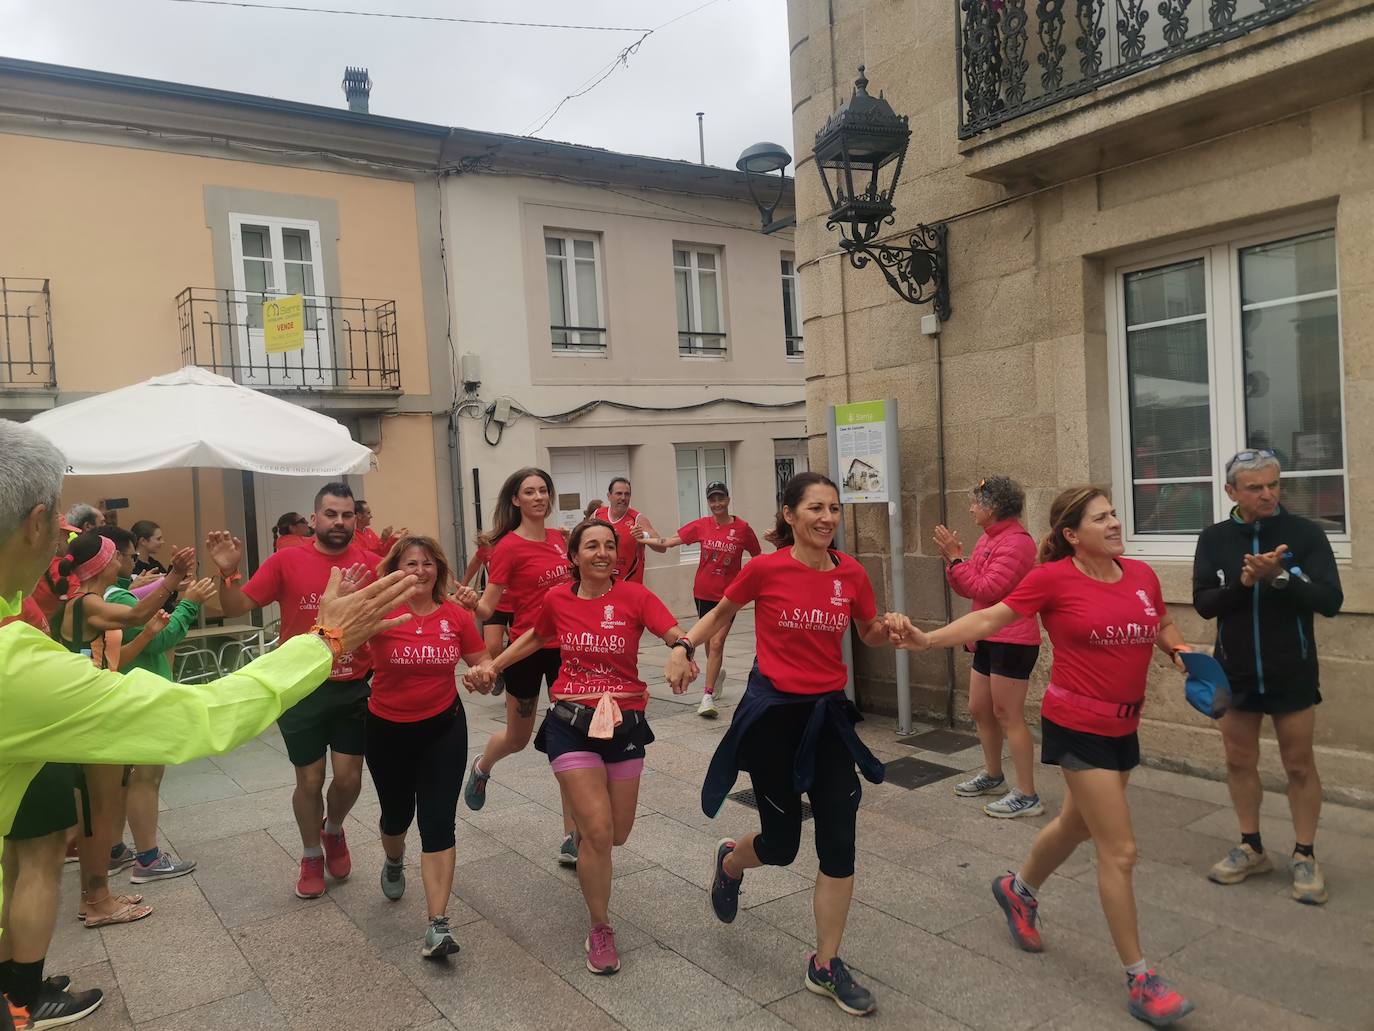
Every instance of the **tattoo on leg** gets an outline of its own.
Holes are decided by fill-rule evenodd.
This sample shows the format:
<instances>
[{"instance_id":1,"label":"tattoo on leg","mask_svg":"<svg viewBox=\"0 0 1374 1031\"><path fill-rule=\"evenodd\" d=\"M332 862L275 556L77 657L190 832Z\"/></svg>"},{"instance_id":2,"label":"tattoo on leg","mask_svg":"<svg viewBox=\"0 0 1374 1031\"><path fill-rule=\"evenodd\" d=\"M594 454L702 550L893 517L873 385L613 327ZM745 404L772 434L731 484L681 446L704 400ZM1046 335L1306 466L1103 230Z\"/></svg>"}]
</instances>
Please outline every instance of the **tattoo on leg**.
<instances>
[{"instance_id":1,"label":"tattoo on leg","mask_svg":"<svg viewBox=\"0 0 1374 1031\"><path fill-rule=\"evenodd\" d=\"M87 889L88 893L93 893L98 889L105 886L107 882L107 877L103 875L91 875L87 880Z\"/></svg>"},{"instance_id":2,"label":"tattoo on leg","mask_svg":"<svg viewBox=\"0 0 1374 1031\"><path fill-rule=\"evenodd\" d=\"M522 717L530 717L535 713L538 699L537 698L521 699L517 699L517 712Z\"/></svg>"}]
</instances>

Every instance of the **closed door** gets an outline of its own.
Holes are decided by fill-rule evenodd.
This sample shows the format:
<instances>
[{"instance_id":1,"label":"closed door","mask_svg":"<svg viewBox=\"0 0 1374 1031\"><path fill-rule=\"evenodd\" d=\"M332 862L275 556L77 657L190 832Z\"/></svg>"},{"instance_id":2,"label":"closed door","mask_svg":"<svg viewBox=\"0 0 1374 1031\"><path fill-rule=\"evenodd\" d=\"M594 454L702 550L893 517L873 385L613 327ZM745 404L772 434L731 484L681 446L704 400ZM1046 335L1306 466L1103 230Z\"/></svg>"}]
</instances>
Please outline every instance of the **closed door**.
<instances>
[{"instance_id":1,"label":"closed door","mask_svg":"<svg viewBox=\"0 0 1374 1031\"><path fill-rule=\"evenodd\" d=\"M583 519L585 507L593 500L606 501L606 488L612 478L629 475L628 448L550 448L550 472L554 479L558 525L569 530Z\"/></svg>"}]
</instances>

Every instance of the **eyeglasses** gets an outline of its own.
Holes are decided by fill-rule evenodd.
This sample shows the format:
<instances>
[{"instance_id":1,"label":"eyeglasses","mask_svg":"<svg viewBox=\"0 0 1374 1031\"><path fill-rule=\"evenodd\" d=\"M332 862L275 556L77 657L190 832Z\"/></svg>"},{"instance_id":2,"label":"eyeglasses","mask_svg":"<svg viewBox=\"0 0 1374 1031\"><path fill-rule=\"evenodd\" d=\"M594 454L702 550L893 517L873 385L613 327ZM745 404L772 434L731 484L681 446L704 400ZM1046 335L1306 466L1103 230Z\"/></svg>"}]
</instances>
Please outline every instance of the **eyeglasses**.
<instances>
[{"instance_id":1,"label":"eyeglasses","mask_svg":"<svg viewBox=\"0 0 1374 1031\"><path fill-rule=\"evenodd\" d=\"M1260 459L1277 459L1277 453L1272 449L1266 448L1244 450L1237 453L1227 462L1226 469L1228 473L1234 465L1241 462L1248 462Z\"/></svg>"}]
</instances>

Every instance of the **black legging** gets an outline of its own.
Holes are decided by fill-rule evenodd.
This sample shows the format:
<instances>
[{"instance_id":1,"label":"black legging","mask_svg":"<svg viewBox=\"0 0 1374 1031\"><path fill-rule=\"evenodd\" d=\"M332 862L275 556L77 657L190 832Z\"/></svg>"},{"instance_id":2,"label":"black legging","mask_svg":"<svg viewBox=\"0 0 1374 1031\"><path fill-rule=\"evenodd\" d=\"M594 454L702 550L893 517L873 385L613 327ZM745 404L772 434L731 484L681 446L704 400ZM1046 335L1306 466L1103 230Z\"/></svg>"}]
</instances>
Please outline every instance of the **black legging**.
<instances>
[{"instance_id":1,"label":"black legging","mask_svg":"<svg viewBox=\"0 0 1374 1031\"><path fill-rule=\"evenodd\" d=\"M773 706L750 727L741 744L742 759L750 774L761 822L761 833L754 840L754 850L764 865L785 866L792 864L799 850L802 824L801 797L792 790L795 755L815 703L800 702ZM814 781L807 795L813 811L816 850L821 873L833 878L845 878L854 874L856 817L862 791L853 759L834 730L826 725L817 743Z\"/></svg>"},{"instance_id":2,"label":"black legging","mask_svg":"<svg viewBox=\"0 0 1374 1031\"><path fill-rule=\"evenodd\" d=\"M395 836L405 835L417 813L422 851L428 853L445 851L455 846L456 809L467 764L467 726L461 703L452 710L430 718L409 723L386 720L368 711L364 754L381 806L380 833Z\"/></svg>"}]
</instances>

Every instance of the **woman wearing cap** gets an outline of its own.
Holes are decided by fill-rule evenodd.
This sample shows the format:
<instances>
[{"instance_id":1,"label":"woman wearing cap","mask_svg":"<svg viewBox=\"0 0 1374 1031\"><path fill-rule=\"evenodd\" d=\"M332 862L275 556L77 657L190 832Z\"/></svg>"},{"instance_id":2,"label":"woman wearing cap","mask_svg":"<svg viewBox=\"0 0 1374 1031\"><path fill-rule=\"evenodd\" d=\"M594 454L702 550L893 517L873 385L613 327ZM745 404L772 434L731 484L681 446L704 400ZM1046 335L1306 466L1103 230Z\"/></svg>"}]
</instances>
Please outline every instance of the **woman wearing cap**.
<instances>
[{"instance_id":1,"label":"woman wearing cap","mask_svg":"<svg viewBox=\"0 0 1374 1031\"><path fill-rule=\"evenodd\" d=\"M1036 891L1081 844L1091 840L1096 848L1099 896L1125 974L1131 1015L1157 1026L1173 1023L1193 1009L1192 1004L1154 973L1141 952L1132 878L1137 852L1125 790L1130 771L1139 763L1138 727L1152 652L1158 647L1182 670L1178 653L1187 649L1164 603L1158 579L1149 565L1123 557L1121 524L1106 492L1088 485L1063 491L1050 506L1051 531L1041 544L1038 564L1004 600L926 634L901 615L888 616L894 641L912 651L950 647L987 639L1019 618L1041 615L1053 649L1051 680L1042 705L1042 762L1062 767L1067 792L1061 813L1037 835L1019 872L998 877L991 887L1017 945L1025 951L1040 952Z\"/></svg>"},{"instance_id":2,"label":"woman wearing cap","mask_svg":"<svg viewBox=\"0 0 1374 1031\"><path fill-rule=\"evenodd\" d=\"M637 667L640 642L645 628L671 646L682 634L673 617L657 596L639 584L616 577L617 535L614 527L601 519L586 519L571 531L566 548L573 581L548 590L534 624L501 655L470 672L465 679L475 690L490 686L497 674L546 648L561 647L561 666L550 693L553 701L536 738L536 748L547 755L580 832L577 871L592 925L584 944L587 967L593 974L612 975L621 968L608 913L612 876L612 846L625 845L633 825L646 747L654 738L644 715L649 693ZM687 689L684 683L673 687L677 694Z\"/></svg>"},{"instance_id":3,"label":"woman wearing cap","mask_svg":"<svg viewBox=\"0 0 1374 1031\"><path fill-rule=\"evenodd\" d=\"M974 645L968 709L975 722L986 767L971 779L955 784L955 794L966 798L1001 793L1003 797L982 807L987 815L1002 818L1042 815L1044 809L1033 786L1034 745L1023 715L1029 677L1038 658L1040 637L1038 620L1034 616L1016 621ZM979 611L997 603L1009 594L1036 563L1036 543L1018 519L1024 509L1024 490L1013 480L1002 475L983 478L971 493L970 515L983 532L966 561L960 535L939 524L934 530L934 542L945 559L947 581L954 592L972 601L972 610ZM1010 748L1016 786L1007 792L1001 761L1004 740Z\"/></svg>"},{"instance_id":4,"label":"woman wearing cap","mask_svg":"<svg viewBox=\"0 0 1374 1031\"><path fill-rule=\"evenodd\" d=\"M666 538L651 537L647 532L638 539L656 550L683 545L700 544L699 562L693 590L698 619L704 619L722 600L725 590L739 574L746 552L755 558L762 552L758 538L748 523L729 512L730 495L727 485L719 480L707 484L706 495L710 515L699 518L681 527L676 534ZM698 714L707 718L716 718L723 691L723 647L733 622L732 617L719 621L718 628L707 641L706 683Z\"/></svg>"}]
</instances>

